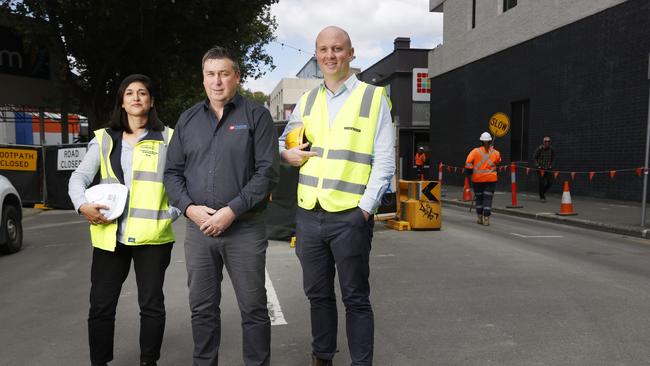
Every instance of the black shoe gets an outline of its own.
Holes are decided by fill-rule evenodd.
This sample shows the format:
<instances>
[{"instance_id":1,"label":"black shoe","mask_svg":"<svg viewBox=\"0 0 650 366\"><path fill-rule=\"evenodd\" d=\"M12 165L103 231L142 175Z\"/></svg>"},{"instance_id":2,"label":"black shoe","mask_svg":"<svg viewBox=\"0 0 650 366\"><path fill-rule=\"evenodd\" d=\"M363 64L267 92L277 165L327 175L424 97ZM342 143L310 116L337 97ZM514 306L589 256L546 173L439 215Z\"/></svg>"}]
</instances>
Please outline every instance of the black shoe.
<instances>
[{"instance_id":1,"label":"black shoe","mask_svg":"<svg viewBox=\"0 0 650 366\"><path fill-rule=\"evenodd\" d=\"M157 365L156 361L141 361L140 364L140 366L157 366Z\"/></svg>"},{"instance_id":2,"label":"black shoe","mask_svg":"<svg viewBox=\"0 0 650 366\"><path fill-rule=\"evenodd\" d=\"M331 360L324 360L319 358L315 355L312 354L312 366L333 366L333 364Z\"/></svg>"}]
</instances>

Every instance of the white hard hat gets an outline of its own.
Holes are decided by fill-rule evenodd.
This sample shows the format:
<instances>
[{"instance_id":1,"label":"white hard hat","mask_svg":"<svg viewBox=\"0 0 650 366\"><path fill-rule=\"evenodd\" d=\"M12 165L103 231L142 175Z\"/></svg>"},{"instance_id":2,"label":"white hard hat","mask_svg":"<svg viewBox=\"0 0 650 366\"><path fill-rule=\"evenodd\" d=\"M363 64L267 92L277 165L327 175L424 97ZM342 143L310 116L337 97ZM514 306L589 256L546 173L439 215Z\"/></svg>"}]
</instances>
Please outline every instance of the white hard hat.
<instances>
[{"instance_id":1,"label":"white hard hat","mask_svg":"<svg viewBox=\"0 0 650 366\"><path fill-rule=\"evenodd\" d=\"M490 141L492 140L492 136L487 132L483 132L485 133L482 133L479 139L481 141Z\"/></svg>"},{"instance_id":2,"label":"white hard hat","mask_svg":"<svg viewBox=\"0 0 650 366\"><path fill-rule=\"evenodd\" d=\"M111 184L98 184L86 190L85 193L86 199L91 203L101 204L109 207L109 209L100 209L100 211L107 219L111 221L121 216L125 206L128 193L128 189L125 185L115 183Z\"/></svg>"}]
</instances>

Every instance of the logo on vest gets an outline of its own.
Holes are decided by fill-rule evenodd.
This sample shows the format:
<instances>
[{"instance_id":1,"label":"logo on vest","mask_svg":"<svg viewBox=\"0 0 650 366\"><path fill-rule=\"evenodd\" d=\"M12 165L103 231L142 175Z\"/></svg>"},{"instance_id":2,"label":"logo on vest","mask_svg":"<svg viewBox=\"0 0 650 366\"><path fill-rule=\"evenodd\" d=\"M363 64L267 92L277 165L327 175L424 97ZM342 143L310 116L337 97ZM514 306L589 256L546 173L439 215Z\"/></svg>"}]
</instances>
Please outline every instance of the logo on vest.
<instances>
[{"instance_id":1,"label":"logo on vest","mask_svg":"<svg viewBox=\"0 0 650 366\"><path fill-rule=\"evenodd\" d=\"M135 243L136 241L137 240L133 237L130 237L126 240L130 243Z\"/></svg>"},{"instance_id":2,"label":"logo on vest","mask_svg":"<svg viewBox=\"0 0 650 366\"><path fill-rule=\"evenodd\" d=\"M236 124L234 125L229 125L228 130L232 131L237 130L244 130L248 129L248 125L246 124Z\"/></svg>"},{"instance_id":3,"label":"logo on vest","mask_svg":"<svg viewBox=\"0 0 650 366\"><path fill-rule=\"evenodd\" d=\"M362 130L357 128L351 127L344 127L344 130L349 130L353 131L358 132L360 133L361 131Z\"/></svg>"},{"instance_id":4,"label":"logo on vest","mask_svg":"<svg viewBox=\"0 0 650 366\"><path fill-rule=\"evenodd\" d=\"M144 155L147 157L149 157L157 155L158 153L157 149L152 145L150 144L146 144L148 145L143 145L137 150L139 151Z\"/></svg>"}]
</instances>

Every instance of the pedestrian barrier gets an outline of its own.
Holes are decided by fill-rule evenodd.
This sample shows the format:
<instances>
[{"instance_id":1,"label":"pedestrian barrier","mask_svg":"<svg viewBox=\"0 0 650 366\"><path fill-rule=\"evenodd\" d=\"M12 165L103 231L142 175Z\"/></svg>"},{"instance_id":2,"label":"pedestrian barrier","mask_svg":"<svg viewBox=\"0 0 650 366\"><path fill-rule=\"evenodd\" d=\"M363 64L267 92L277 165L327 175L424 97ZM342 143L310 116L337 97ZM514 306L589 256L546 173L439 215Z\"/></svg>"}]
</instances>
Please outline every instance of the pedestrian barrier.
<instances>
[{"instance_id":1,"label":"pedestrian barrier","mask_svg":"<svg viewBox=\"0 0 650 366\"><path fill-rule=\"evenodd\" d=\"M569 188L569 183L566 179L564 182L563 192L561 201L560 212L556 214L559 215L566 216L571 215L578 215L574 210L571 199Z\"/></svg>"},{"instance_id":2,"label":"pedestrian barrier","mask_svg":"<svg viewBox=\"0 0 650 366\"><path fill-rule=\"evenodd\" d=\"M464 184L463 192L462 201L472 201L473 199L468 177L465 177Z\"/></svg>"},{"instance_id":3,"label":"pedestrian barrier","mask_svg":"<svg viewBox=\"0 0 650 366\"><path fill-rule=\"evenodd\" d=\"M417 229L440 229L441 225L441 214L440 193L441 185L439 181L410 181L400 180L398 193L399 201L399 208L396 219L386 221L386 226L399 231Z\"/></svg>"}]
</instances>

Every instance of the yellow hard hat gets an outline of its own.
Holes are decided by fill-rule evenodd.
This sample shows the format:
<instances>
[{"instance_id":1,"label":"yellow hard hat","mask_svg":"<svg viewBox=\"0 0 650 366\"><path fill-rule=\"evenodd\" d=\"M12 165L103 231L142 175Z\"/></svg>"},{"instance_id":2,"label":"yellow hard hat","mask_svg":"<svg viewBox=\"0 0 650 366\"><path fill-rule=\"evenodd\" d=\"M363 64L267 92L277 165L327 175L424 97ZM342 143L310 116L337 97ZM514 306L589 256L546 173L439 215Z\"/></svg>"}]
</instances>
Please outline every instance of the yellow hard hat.
<instances>
[{"instance_id":1,"label":"yellow hard hat","mask_svg":"<svg viewBox=\"0 0 650 366\"><path fill-rule=\"evenodd\" d=\"M298 146L307 142L308 142L306 138L304 133L305 131L304 126L300 126L290 131L287 135L285 141L285 145L286 149L290 149Z\"/></svg>"}]
</instances>

